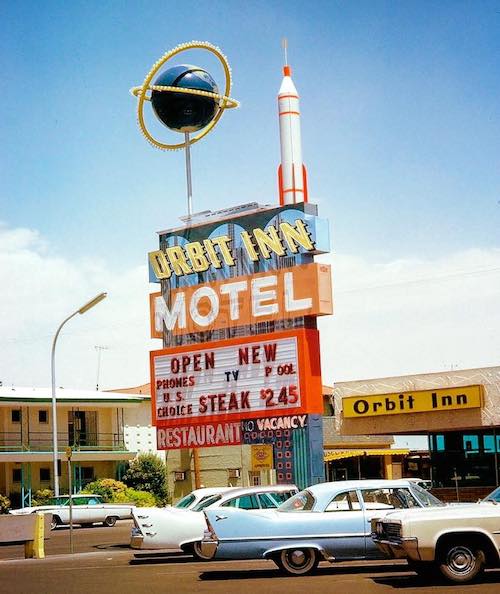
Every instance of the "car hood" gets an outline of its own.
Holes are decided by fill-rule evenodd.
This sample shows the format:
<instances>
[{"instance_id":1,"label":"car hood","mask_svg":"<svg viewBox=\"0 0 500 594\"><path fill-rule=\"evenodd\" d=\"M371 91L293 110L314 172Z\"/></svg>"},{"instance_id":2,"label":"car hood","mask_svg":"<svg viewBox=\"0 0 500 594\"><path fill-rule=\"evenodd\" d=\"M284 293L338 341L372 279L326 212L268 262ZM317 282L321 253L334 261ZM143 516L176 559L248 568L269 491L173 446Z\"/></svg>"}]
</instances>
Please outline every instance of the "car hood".
<instances>
[{"instance_id":1,"label":"car hood","mask_svg":"<svg viewBox=\"0 0 500 594\"><path fill-rule=\"evenodd\" d=\"M29 514L37 512L45 512L45 511L49 512L61 506L36 506L34 507L27 507L19 509L14 510L10 510L10 514L18 515L22 515Z\"/></svg>"},{"instance_id":2,"label":"car hood","mask_svg":"<svg viewBox=\"0 0 500 594\"><path fill-rule=\"evenodd\" d=\"M500 516L500 507L486 503L466 503L447 506L440 506L428 508L417 508L391 512L381 519L386 522L394 521L402 521L407 522L416 519L423 519L430 520L434 518L457 518L474 517L478 515L496 515Z\"/></svg>"}]
</instances>

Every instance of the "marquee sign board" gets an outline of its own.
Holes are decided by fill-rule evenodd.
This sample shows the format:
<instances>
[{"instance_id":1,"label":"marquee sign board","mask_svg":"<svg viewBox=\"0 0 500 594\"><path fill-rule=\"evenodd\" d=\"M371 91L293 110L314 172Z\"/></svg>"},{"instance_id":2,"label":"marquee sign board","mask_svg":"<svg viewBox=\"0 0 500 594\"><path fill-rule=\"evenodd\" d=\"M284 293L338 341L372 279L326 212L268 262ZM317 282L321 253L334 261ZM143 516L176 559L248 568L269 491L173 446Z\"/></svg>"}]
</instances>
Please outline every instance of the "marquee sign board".
<instances>
[{"instance_id":1,"label":"marquee sign board","mask_svg":"<svg viewBox=\"0 0 500 594\"><path fill-rule=\"evenodd\" d=\"M331 270L329 265L313 263L233 278L227 281L220 281L170 291L170 307L161 293L155 293L150 296L151 338L162 338L164 329L174 335L191 333L298 317L308 315L328 315L332 313L332 297Z\"/></svg>"},{"instance_id":2,"label":"marquee sign board","mask_svg":"<svg viewBox=\"0 0 500 594\"><path fill-rule=\"evenodd\" d=\"M410 414L422 412L431 412L477 408L482 407L482 385L477 385L458 387L442 388L431 390L419 390L407 392L344 397L342 401L343 414L345 418L359 418L386 415Z\"/></svg>"},{"instance_id":3,"label":"marquee sign board","mask_svg":"<svg viewBox=\"0 0 500 594\"><path fill-rule=\"evenodd\" d=\"M299 330L287 331L158 350L151 353L150 361L151 365L153 422L158 428L224 422L233 422L266 416L293 415L322 412L322 405L318 330Z\"/></svg>"},{"instance_id":4,"label":"marquee sign board","mask_svg":"<svg viewBox=\"0 0 500 594\"><path fill-rule=\"evenodd\" d=\"M236 422L223 422L219 423L200 424L192 426L190 425L185 425L177 427L157 427L157 450L165 450L185 448L193 448L236 445L241 444L241 430L240 423Z\"/></svg>"},{"instance_id":5,"label":"marquee sign board","mask_svg":"<svg viewBox=\"0 0 500 594\"><path fill-rule=\"evenodd\" d=\"M160 232L160 249L149 253L150 282L169 280L192 285L210 280L210 276L222 279L284 266L280 262L299 264L307 257L311 262L313 255L329 252L329 239L328 220L317 218L314 206L302 204L277 208L262 208L222 220Z\"/></svg>"}]
</instances>

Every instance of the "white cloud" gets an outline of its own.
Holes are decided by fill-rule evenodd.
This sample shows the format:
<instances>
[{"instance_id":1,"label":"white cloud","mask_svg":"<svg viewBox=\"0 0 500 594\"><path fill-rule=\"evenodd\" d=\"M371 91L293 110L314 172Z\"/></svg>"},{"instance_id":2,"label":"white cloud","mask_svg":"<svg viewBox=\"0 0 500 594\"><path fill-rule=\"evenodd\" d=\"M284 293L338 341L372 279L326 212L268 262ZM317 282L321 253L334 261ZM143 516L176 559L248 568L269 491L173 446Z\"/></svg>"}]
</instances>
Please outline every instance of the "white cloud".
<instances>
[{"instance_id":1,"label":"white cloud","mask_svg":"<svg viewBox=\"0 0 500 594\"><path fill-rule=\"evenodd\" d=\"M466 251L431 260L418 258L374 263L356 256L337 254L321 257L333 265L335 315L320 319L323 379L326 384L336 381L450 369L495 365L500 363L500 249ZM118 272L114 261L92 261L78 256L77 250L61 255L51 253L50 245L36 231L22 228L12 229L0 225L0 315L1 348L0 355L0 378L4 384L50 386L50 354L53 335L63 319L101 291L108 291L108 298L90 311L69 321L59 338L56 357L57 385L90 389L95 387L97 372L97 345L108 347L101 354L100 386L104 389L142 384L149 379L148 350L161 347L160 341L150 341L148 295L152 288L148 283L146 265L127 269L121 261Z\"/></svg>"},{"instance_id":2,"label":"white cloud","mask_svg":"<svg viewBox=\"0 0 500 594\"><path fill-rule=\"evenodd\" d=\"M76 249L60 256L51 254L47 243L40 238L38 232L28 229L10 229L0 225L0 277L2 281L0 300L2 347L0 357L0 378L5 384L48 386L50 382L50 356L53 337L59 325L65 318L101 291L108 291L108 298L82 316L78 315L65 325L58 340L56 352L56 384L68 387L92 389L97 381L97 356L96 345L106 346L108 350L101 352L100 385L103 389L144 383L148 378L148 350L161 347L159 342L149 340L148 281L146 265L120 272L115 271L112 264L80 258Z\"/></svg>"},{"instance_id":3,"label":"white cloud","mask_svg":"<svg viewBox=\"0 0 500 594\"><path fill-rule=\"evenodd\" d=\"M483 250L473 249L430 260L417 258L379 263L372 263L358 257L340 254L325 256L321 259L332 263L334 287L334 316L320 319L323 379L325 383L353 379L360 379L462 368L496 365L500 363L500 249Z\"/></svg>"}]
</instances>

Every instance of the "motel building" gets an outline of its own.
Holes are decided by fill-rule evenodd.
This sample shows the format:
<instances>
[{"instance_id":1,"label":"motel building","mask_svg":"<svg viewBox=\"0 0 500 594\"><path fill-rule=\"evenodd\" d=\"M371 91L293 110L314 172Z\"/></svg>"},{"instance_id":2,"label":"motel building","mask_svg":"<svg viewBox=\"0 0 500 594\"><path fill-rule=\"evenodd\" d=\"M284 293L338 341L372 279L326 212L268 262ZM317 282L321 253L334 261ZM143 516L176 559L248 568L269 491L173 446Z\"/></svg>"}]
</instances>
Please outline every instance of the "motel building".
<instances>
[{"instance_id":1,"label":"motel building","mask_svg":"<svg viewBox=\"0 0 500 594\"><path fill-rule=\"evenodd\" d=\"M150 395L141 393L141 387L122 393L62 389L57 389L57 413L58 445L61 461L59 465L60 493L68 493L68 475L65 451L69 445L72 449L72 476L75 492L97 478L120 478L128 461L142 451L156 451L156 436L151 424ZM33 494L38 490L53 487L53 460L51 388L25 388L0 386L0 493L9 496L13 508L30 505Z\"/></svg>"}]
</instances>

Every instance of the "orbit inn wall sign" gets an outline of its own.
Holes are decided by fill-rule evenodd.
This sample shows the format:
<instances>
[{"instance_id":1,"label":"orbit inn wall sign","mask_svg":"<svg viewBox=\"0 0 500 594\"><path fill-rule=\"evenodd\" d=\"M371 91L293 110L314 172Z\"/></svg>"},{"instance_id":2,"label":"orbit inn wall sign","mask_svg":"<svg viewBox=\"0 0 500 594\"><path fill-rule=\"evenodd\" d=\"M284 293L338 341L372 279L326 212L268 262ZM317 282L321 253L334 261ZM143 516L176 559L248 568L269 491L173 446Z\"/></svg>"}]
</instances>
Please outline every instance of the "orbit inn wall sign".
<instances>
[{"instance_id":1,"label":"orbit inn wall sign","mask_svg":"<svg viewBox=\"0 0 500 594\"><path fill-rule=\"evenodd\" d=\"M131 90L138 99L138 120L142 133L154 147L164 150L186 149L186 167L188 183L188 216L182 219L185 224L159 233L159 249L149 253L150 281L158 284L160 290L150 296L151 337L163 339L163 348L150 353L153 422L157 429L158 449L192 448L262 442L274 448L278 482L299 482L292 461L302 447L300 467L312 466L311 459L316 456L316 470L310 470L302 482L309 484L323 478L321 422L322 400L319 340L315 317L332 313L331 267L313 262L315 255L329 252L328 221L318 218L316 206L307 202L307 193L283 189L283 173L279 178L279 206L252 203L212 212L192 214L188 147L210 133L226 109L239 105L231 96L231 69L220 49L203 41L177 46L157 61L141 85ZM223 94L209 73L198 67L182 64L163 69L170 59L190 49L207 50L218 58L226 75ZM167 128L185 134L184 142L170 145L153 137L145 123L144 107L150 100L154 113ZM290 97L294 88L287 65L279 99L280 121L298 113L298 101ZM282 142L300 143L299 122L293 121L294 134L280 137ZM280 171L291 169L283 158L295 151L283 150ZM295 100L294 109L282 114L284 101ZM303 449L314 437L318 452ZM294 431L302 436L295 445Z\"/></svg>"}]
</instances>

